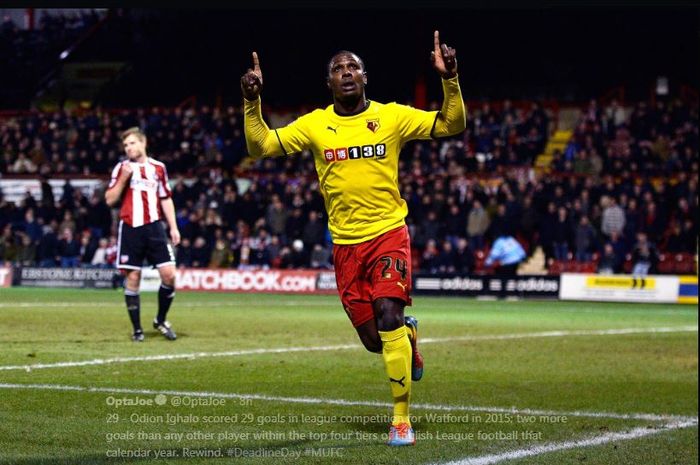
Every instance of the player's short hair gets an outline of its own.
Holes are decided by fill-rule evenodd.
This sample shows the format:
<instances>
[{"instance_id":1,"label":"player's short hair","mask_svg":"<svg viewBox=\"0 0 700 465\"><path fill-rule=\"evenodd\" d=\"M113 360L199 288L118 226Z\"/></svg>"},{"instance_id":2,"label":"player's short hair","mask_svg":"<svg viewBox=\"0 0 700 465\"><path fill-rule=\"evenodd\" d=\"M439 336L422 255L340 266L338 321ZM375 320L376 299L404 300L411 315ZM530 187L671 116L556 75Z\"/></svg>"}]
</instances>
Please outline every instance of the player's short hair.
<instances>
[{"instance_id":1,"label":"player's short hair","mask_svg":"<svg viewBox=\"0 0 700 465\"><path fill-rule=\"evenodd\" d=\"M365 71L365 66L363 60L356 53L346 50L341 50L332 55L327 64L327 73L330 75L332 63L337 56L346 54L348 55L352 55L355 57L362 68L363 72Z\"/></svg>"},{"instance_id":2,"label":"player's short hair","mask_svg":"<svg viewBox=\"0 0 700 465\"><path fill-rule=\"evenodd\" d=\"M135 135L136 137L142 141L146 141L146 137L145 133L138 127L136 126L127 129L121 133L121 140L123 141L128 137L131 135Z\"/></svg>"}]
</instances>

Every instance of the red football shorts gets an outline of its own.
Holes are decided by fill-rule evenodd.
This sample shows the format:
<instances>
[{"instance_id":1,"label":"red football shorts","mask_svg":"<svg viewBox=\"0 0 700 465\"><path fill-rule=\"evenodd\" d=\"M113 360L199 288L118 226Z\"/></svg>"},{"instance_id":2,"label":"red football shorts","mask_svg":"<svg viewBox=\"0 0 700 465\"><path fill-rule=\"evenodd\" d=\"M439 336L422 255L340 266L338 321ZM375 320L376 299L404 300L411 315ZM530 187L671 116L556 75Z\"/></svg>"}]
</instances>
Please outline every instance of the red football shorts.
<instances>
[{"instance_id":1,"label":"red football shorts","mask_svg":"<svg viewBox=\"0 0 700 465\"><path fill-rule=\"evenodd\" d=\"M411 257L408 227L405 225L389 231L367 242L348 245L334 245L333 255L336 280L341 302L355 328L375 317L372 302L379 298L397 298L411 306Z\"/></svg>"}]
</instances>

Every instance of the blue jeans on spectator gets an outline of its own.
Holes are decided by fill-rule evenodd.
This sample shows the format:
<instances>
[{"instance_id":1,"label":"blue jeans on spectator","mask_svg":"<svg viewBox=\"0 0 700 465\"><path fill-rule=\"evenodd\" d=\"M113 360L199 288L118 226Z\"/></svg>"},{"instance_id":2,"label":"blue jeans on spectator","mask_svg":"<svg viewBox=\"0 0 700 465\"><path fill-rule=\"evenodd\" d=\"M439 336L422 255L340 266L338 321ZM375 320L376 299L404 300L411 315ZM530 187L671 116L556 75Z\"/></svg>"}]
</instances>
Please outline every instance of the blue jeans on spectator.
<instances>
[{"instance_id":1,"label":"blue jeans on spectator","mask_svg":"<svg viewBox=\"0 0 700 465\"><path fill-rule=\"evenodd\" d=\"M39 262L39 266L42 267L53 267L57 266L57 263L55 259L43 259Z\"/></svg>"},{"instance_id":2,"label":"blue jeans on spectator","mask_svg":"<svg viewBox=\"0 0 700 465\"><path fill-rule=\"evenodd\" d=\"M79 267L80 263L79 262L79 257L75 256L77 257L61 257L61 267L64 268L70 268Z\"/></svg>"},{"instance_id":3,"label":"blue jeans on spectator","mask_svg":"<svg viewBox=\"0 0 700 465\"><path fill-rule=\"evenodd\" d=\"M576 254L576 260L580 262L590 262L592 258L592 254L588 252L584 251L577 251Z\"/></svg>"},{"instance_id":4,"label":"blue jeans on spectator","mask_svg":"<svg viewBox=\"0 0 700 465\"><path fill-rule=\"evenodd\" d=\"M568 244L565 242L553 242L554 254L554 258L557 260L568 260Z\"/></svg>"}]
</instances>

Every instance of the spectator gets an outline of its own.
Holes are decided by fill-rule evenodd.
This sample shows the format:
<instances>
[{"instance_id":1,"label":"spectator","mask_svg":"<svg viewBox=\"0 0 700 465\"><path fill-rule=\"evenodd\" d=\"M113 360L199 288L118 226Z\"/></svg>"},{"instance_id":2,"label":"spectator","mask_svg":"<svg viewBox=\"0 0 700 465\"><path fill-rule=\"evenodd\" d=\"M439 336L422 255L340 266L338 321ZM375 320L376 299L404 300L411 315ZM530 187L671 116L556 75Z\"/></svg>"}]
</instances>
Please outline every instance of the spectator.
<instances>
[{"instance_id":1,"label":"spectator","mask_svg":"<svg viewBox=\"0 0 700 465\"><path fill-rule=\"evenodd\" d=\"M15 260L18 265L22 266L34 266L36 259L36 244L32 242L31 238L25 233L20 233L19 236L20 244L18 248Z\"/></svg>"},{"instance_id":2,"label":"spectator","mask_svg":"<svg viewBox=\"0 0 700 465\"><path fill-rule=\"evenodd\" d=\"M282 244L278 235L271 236L269 244L266 247L269 253L270 259L270 263L272 268L279 268L281 259L280 260L280 255L282 248Z\"/></svg>"},{"instance_id":3,"label":"spectator","mask_svg":"<svg viewBox=\"0 0 700 465\"><path fill-rule=\"evenodd\" d=\"M615 274L621 272L621 263L618 257L613 248L613 245L609 243L606 243L603 250L597 266L597 272L600 274Z\"/></svg>"},{"instance_id":4,"label":"spectator","mask_svg":"<svg viewBox=\"0 0 700 465\"><path fill-rule=\"evenodd\" d=\"M468 216L467 225L467 232L470 242L476 250L482 250L484 243L484 235L489 227L490 223L489 217L479 200L475 200Z\"/></svg>"},{"instance_id":5,"label":"spectator","mask_svg":"<svg viewBox=\"0 0 700 465\"><path fill-rule=\"evenodd\" d=\"M496 269L496 274L503 277L515 276L517 271L518 265L525 259L526 255L525 251L515 238L511 235L502 235L497 238L494 243L485 262L486 267L498 263Z\"/></svg>"},{"instance_id":6,"label":"spectator","mask_svg":"<svg viewBox=\"0 0 700 465\"><path fill-rule=\"evenodd\" d=\"M204 268L209 264L210 260L210 251L207 245L206 241L203 236L198 236L195 240L191 252L191 259L192 261L191 266L197 268Z\"/></svg>"},{"instance_id":7,"label":"spectator","mask_svg":"<svg viewBox=\"0 0 700 465\"><path fill-rule=\"evenodd\" d=\"M457 247L455 251L455 272L463 274L470 274L474 272L475 259L474 254L466 238L460 238L457 242Z\"/></svg>"},{"instance_id":8,"label":"spectator","mask_svg":"<svg viewBox=\"0 0 700 465\"><path fill-rule=\"evenodd\" d=\"M569 242L572 235L572 229L566 208L560 206L557 210L557 220L554 226L553 237L553 242L554 258L557 260L568 260L569 250Z\"/></svg>"},{"instance_id":9,"label":"spectator","mask_svg":"<svg viewBox=\"0 0 700 465\"><path fill-rule=\"evenodd\" d=\"M106 262L109 267L116 267L117 256L118 252L118 245L117 241L115 237L111 236L106 250L105 257Z\"/></svg>"},{"instance_id":10,"label":"spectator","mask_svg":"<svg viewBox=\"0 0 700 465\"><path fill-rule=\"evenodd\" d=\"M533 203L532 195L526 195L523 199L522 207L520 211L518 223L517 223L519 231L527 245L527 249L532 253L533 248L532 245L535 241L535 238L539 221L539 214Z\"/></svg>"},{"instance_id":11,"label":"spectator","mask_svg":"<svg viewBox=\"0 0 700 465\"><path fill-rule=\"evenodd\" d=\"M303 210L297 207L292 210L292 214L287 217L286 224L286 236L288 239L287 243L296 239L301 239L304 229L305 222L303 216Z\"/></svg>"},{"instance_id":12,"label":"spectator","mask_svg":"<svg viewBox=\"0 0 700 465\"><path fill-rule=\"evenodd\" d=\"M11 225L7 224L3 229L2 234L0 234L0 261L8 263L13 263L16 259L18 249L17 246L14 233L13 233Z\"/></svg>"},{"instance_id":13,"label":"spectator","mask_svg":"<svg viewBox=\"0 0 700 465\"><path fill-rule=\"evenodd\" d=\"M463 235L466 229L466 221L465 217L460 210L459 205L453 203L449 208L449 212L445 220L445 228L446 238L454 245L456 245L458 238Z\"/></svg>"},{"instance_id":14,"label":"spectator","mask_svg":"<svg viewBox=\"0 0 700 465\"><path fill-rule=\"evenodd\" d=\"M438 267L437 258L439 254L436 243L435 239L429 239L426 244L424 251L422 252L421 263L422 268L430 273L434 273L438 272Z\"/></svg>"},{"instance_id":15,"label":"spectator","mask_svg":"<svg viewBox=\"0 0 700 465\"><path fill-rule=\"evenodd\" d=\"M310 267L314 269L326 269L330 268L329 260L331 255L329 250L320 244L315 244L311 253L310 258Z\"/></svg>"},{"instance_id":16,"label":"spectator","mask_svg":"<svg viewBox=\"0 0 700 465\"><path fill-rule=\"evenodd\" d=\"M176 258L176 262L179 268L188 268L193 266L192 249L191 242L189 238L183 237L180 244L177 247Z\"/></svg>"},{"instance_id":17,"label":"spectator","mask_svg":"<svg viewBox=\"0 0 700 465\"><path fill-rule=\"evenodd\" d=\"M98 241L92 234L91 229L86 229L81 233L80 242L80 257L81 263L88 264L92 262L93 258L98 247Z\"/></svg>"},{"instance_id":18,"label":"spectator","mask_svg":"<svg viewBox=\"0 0 700 465\"><path fill-rule=\"evenodd\" d=\"M37 172L37 166L27 157L25 153L20 152L17 158L11 167L9 171L14 174L31 174Z\"/></svg>"},{"instance_id":19,"label":"spectator","mask_svg":"<svg viewBox=\"0 0 700 465\"><path fill-rule=\"evenodd\" d=\"M575 238L576 260L580 262L587 262L591 261L592 255L592 251L595 250L596 240L596 234L595 229L591 226L587 216L583 215L580 219L578 224L575 229Z\"/></svg>"},{"instance_id":20,"label":"spectator","mask_svg":"<svg viewBox=\"0 0 700 465\"><path fill-rule=\"evenodd\" d=\"M37 258L41 267L50 267L57 266L59 253L58 248L59 241L58 234L58 224L56 220L52 220L49 224L44 227L43 235L39 242L37 249Z\"/></svg>"},{"instance_id":21,"label":"spectator","mask_svg":"<svg viewBox=\"0 0 700 465\"><path fill-rule=\"evenodd\" d=\"M86 208L85 221L85 226L89 227L93 236L98 239L109 234L112 226L112 222L111 211L104 200L103 196L96 191L90 198L88 207Z\"/></svg>"},{"instance_id":22,"label":"spectator","mask_svg":"<svg viewBox=\"0 0 700 465\"><path fill-rule=\"evenodd\" d=\"M297 239L292 242L291 249L284 247L280 253L281 260L280 264L281 268L303 268L307 267L309 262L304 249L304 244L301 239Z\"/></svg>"},{"instance_id":23,"label":"spectator","mask_svg":"<svg viewBox=\"0 0 700 465\"><path fill-rule=\"evenodd\" d=\"M272 200L267 209L266 218L266 223L270 229L271 234L279 236L284 236L286 228L287 218L287 212L278 195L272 195Z\"/></svg>"},{"instance_id":24,"label":"spectator","mask_svg":"<svg viewBox=\"0 0 700 465\"><path fill-rule=\"evenodd\" d=\"M454 273L456 270L454 248L453 250L452 244L449 240L445 240L442 244L442 247L440 252L436 258L434 265L439 273Z\"/></svg>"},{"instance_id":25,"label":"spectator","mask_svg":"<svg viewBox=\"0 0 700 465\"><path fill-rule=\"evenodd\" d=\"M69 229L73 235L76 231L76 223L73 217L73 214L71 210L68 209L64 211L63 220L59 226L59 231L64 231L67 229Z\"/></svg>"},{"instance_id":26,"label":"spectator","mask_svg":"<svg viewBox=\"0 0 700 465\"><path fill-rule=\"evenodd\" d=\"M540 223L540 228L539 235L540 241L545 257L545 263L549 266L550 261L555 258L554 249L554 236L557 220L557 208L555 203L551 201L547 203L547 210Z\"/></svg>"},{"instance_id":27,"label":"spectator","mask_svg":"<svg viewBox=\"0 0 700 465\"><path fill-rule=\"evenodd\" d=\"M58 251L58 259L62 268L71 268L78 267L80 263L80 254L81 244L74 236L73 231L68 227L64 227L61 238L58 242L57 253Z\"/></svg>"},{"instance_id":28,"label":"spectator","mask_svg":"<svg viewBox=\"0 0 700 465\"><path fill-rule=\"evenodd\" d=\"M601 228L604 235L609 238L611 237L613 233L622 234L625 224L626 219L624 210L617 204L617 199L613 196L604 196L601 200L601 207L603 208Z\"/></svg>"},{"instance_id":29,"label":"spectator","mask_svg":"<svg viewBox=\"0 0 700 465\"><path fill-rule=\"evenodd\" d=\"M211 255L208 267L211 268L229 268L233 260L233 255L228 245L224 239L221 238L216 240L214 248Z\"/></svg>"},{"instance_id":30,"label":"spectator","mask_svg":"<svg viewBox=\"0 0 700 465\"><path fill-rule=\"evenodd\" d=\"M608 242L612 247L616 257L617 262L621 265L624 263L626 255L627 255L629 248L626 243L618 233L613 232Z\"/></svg>"},{"instance_id":31,"label":"spectator","mask_svg":"<svg viewBox=\"0 0 700 465\"><path fill-rule=\"evenodd\" d=\"M98 245L94 253L90 262L90 265L100 268L109 268L108 258L108 254L109 240L105 237L101 237L98 242Z\"/></svg>"},{"instance_id":32,"label":"spectator","mask_svg":"<svg viewBox=\"0 0 700 465\"><path fill-rule=\"evenodd\" d=\"M637 240L632 253L632 262L633 266L632 271L633 276L642 277L646 276L651 273L655 273L659 257L655 245L648 240L648 235L644 232L637 232Z\"/></svg>"},{"instance_id":33,"label":"spectator","mask_svg":"<svg viewBox=\"0 0 700 465\"><path fill-rule=\"evenodd\" d=\"M29 237L30 241L35 244L41 239L42 233L42 226L35 218L34 209L28 208L25 213L23 229L25 234Z\"/></svg>"},{"instance_id":34,"label":"spectator","mask_svg":"<svg viewBox=\"0 0 700 465\"><path fill-rule=\"evenodd\" d=\"M320 220L318 214L314 209L308 213L308 221L303 229L302 238L305 247L312 248L316 244L324 245L325 228Z\"/></svg>"}]
</instances>

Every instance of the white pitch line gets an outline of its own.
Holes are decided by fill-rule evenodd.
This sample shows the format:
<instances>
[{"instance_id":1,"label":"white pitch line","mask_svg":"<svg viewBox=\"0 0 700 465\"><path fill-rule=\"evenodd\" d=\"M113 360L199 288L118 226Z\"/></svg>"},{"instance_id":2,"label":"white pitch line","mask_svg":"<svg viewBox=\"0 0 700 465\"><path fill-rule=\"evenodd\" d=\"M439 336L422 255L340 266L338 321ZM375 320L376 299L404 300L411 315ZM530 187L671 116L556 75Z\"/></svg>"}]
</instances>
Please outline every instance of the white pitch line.
<instances>
[{"instance_id":1,"label":"white pitch line","mask_svg":"<svg viewBox=\"0 0 700 465\"><path fill-rule=\"evenodd\" d=\"M530 333L502 334L503 335L464 336L448 337L436 339L427 338L419 339L419 343L464 341L497 340L556 337L573 336L604 335L622 335L633 334L656 333L691 332L698 332L698 326L687 325L689 326L666 327L646 328L628 328L597 330L571 330L549 331Z\"/></svg>"},{"instance_id":2,"label":"white pitch line","mask_svg":"<svg viewBox=\"0 0 700 465\"><path fill-rule=\"evenodd\" d=\"M94 366L121 363L180 360L185 359L191 360L200 358L271 354L302 352L344 350L360 348L360 344L344 344L340 345L315 346L307 347L286 347L278 348L237 350L233 351L154 355L135 357L119 357L78 361L73 361L39 364L0 366L0 371L20 370L29 372L33 370L59 368ZM439 343L461 341L461 342L555 337L620 335L658 333L689 332L698 332L698 326L679 326L677 327L640 328L624 328L618 329L596 330L551 331L526 333L462 336L439 338L424 338L419 340L421 344Z\"/></svg>"},{"instance_id":3,"label":"white pitch line","mask_svg":"<svg viewBox=\"0 0 700 465\"><path fill-rule=\"evenodd\" d=\"M23 302L21 303L0 303L0 308L33 308L37 307L46 308L69 308L82 307L95 308L109 306L123 307L123 302L29 302ZM184 304L187 307L270 307L270 303L238 302L192 302ZM287 302L275 303L276 306L292 306L296 307L300 306L304 307L319 306L333 306L333 303L314 301L289 301Z\"/></svg>"},{"instance_id":4,"label":"white pitch line","mask_svg":"<svg viewBox=\"0 0 700 465\"><path fill-rule=\"evenodd\" d=\"M124 302L107 302L103 301L95 302L52 302L0 302L0 308L73 308L80 307L95 308L109 306L122 307ZM602 314L611 313L624 313L628 314L633 311L642 311L634 308L619 309L584 306L578 306L574 308L561 307L550 311L555 312L590 313ZM183 305L187 307L245 307L269 307L270 303L244 302L230 301L198 302L189 302ZM279 306L304 307L337 307L338 301L309 300L302 301L292 300L274 304ZM643 310L643 314L668 314L677 315L694 311L695 309L680 305L673 309ZM452 309L460 305L456 301L455 305L439 304L430 304L434 307ZM514 310L506 308L499 308L499 310ZM333 296L320 296L324 298Z\"/></svg>"},{"instance_id":5,"label":"white pitch line","mask_svg":"<svg viewBox=\"0 0 700 465\"><path fill-rule=\"evenodd\" d=\"M127 388L101 387L78 386L50 384L28 384L0 383L0 389L48 390L116 394L165 395L189 397L221 398L240 399L288 403L326 405L380 407L391 408L393 403L374 401L357 401L342 399L303 397L272 396L261 394L253 394L189 391L137 389ZM678 422L697 421L697 417L663 414L636 413L624 414L611 412L559 411L497 407L417 403L411 405L412 409L421 409L435 411L461 411L506 413L527 415L566 416L588 418L600 418L665 422Z\"/></svg>"},{"instance_id":6,"label":"white pitch line","mask_svg":"<svg viewBox=\"0 0 700 465\"><path fill-rule=\"evenodd\" d=\"M673 430L697 426L698 422L697 418L687 420L674 422L659 427L659 429L650 429L643 427L635 428L626 432L613 432L604 434L586 439L570 441L549 443L541 445L535 445L525 448L506 452L475 457L468 457L458 460L433 465L492 465L507 461L536 456L552 452L600 445L615 442L636 439Z\"/></svg>"}]
</instances>

